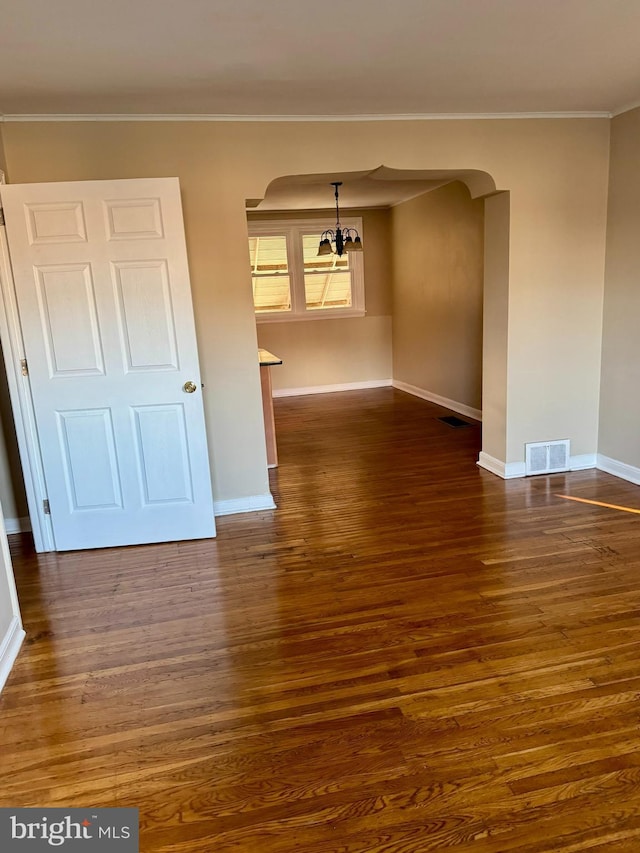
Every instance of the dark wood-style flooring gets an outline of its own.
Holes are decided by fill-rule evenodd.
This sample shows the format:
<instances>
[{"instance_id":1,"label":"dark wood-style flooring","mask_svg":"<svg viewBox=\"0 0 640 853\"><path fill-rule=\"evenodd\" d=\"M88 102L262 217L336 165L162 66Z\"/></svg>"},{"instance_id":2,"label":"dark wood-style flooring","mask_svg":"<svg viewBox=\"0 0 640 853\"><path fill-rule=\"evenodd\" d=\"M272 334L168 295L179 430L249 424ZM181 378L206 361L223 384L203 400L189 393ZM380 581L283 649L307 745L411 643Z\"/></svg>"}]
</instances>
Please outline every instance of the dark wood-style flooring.
<instances>
[{"instance_id":1,"label":"dark wood-style flooring","mask_svg":"<svg viewBox=\"0 0 640 853\"><path fill-rule=\"evenodd\" d=\"M640 515L559 499L561 493L640 509L639 488L595 470L504 482L475 465L480 444L479 426L453 430L436 419L444 410L392 389L276 400L280 468L271 475L279 510L218 519L218 540L39 556L18 536L12 545L27 640L0 700L0 806L137 806L140 810L142 852L149 853L412 853L451 849L457 853L640 851Z\"/></svg>"}]
</instances>

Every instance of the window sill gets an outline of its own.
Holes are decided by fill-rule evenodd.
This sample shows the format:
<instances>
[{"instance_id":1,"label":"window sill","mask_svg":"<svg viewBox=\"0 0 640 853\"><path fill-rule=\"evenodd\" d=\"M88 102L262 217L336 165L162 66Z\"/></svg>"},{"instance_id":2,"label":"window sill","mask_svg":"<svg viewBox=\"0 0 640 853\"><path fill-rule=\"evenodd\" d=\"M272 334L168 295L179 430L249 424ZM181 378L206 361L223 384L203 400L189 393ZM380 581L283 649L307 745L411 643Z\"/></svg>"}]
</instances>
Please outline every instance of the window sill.
<instances>
[{"instance_id":1,"label":"window sill","mask_svg":"<svg viewBox=\"0 0 640 853\"><path fill-rule=\"evenodd\" d=\"M257 313L255 316L257 324L264 324L288 322L310 321L314 321L330 319L361 318L365 317L366 311L359 309L345 309L331 310L326 310L310 311L303 314L277 313L261 315Z\"/></svg>"}]
</instances>

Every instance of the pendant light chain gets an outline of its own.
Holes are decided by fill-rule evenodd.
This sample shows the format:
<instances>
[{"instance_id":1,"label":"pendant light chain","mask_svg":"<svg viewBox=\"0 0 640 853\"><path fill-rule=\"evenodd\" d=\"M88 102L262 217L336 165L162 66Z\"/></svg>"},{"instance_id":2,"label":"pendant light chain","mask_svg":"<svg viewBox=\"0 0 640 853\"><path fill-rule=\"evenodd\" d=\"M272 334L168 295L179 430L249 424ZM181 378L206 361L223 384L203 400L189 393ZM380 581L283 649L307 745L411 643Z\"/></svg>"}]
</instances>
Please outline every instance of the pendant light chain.
<instances>
[{"instance_id":1,"label":"pendant light chain","mask_svg":"<svg viewBox=\"0 0 640 853\"><path fill-rule=\"evenodd\" d=\"M340 256L346 253L363 251L362 242L357 229L348 227L343 230L340 222L339 199L339 187L343 185L341 181L331 182L335 190L336 216L336 230L327 229L322 233L318 250L318 256L333 254ZM332 247L333 242L336 248Z\"/></svg>"}]
</instances>

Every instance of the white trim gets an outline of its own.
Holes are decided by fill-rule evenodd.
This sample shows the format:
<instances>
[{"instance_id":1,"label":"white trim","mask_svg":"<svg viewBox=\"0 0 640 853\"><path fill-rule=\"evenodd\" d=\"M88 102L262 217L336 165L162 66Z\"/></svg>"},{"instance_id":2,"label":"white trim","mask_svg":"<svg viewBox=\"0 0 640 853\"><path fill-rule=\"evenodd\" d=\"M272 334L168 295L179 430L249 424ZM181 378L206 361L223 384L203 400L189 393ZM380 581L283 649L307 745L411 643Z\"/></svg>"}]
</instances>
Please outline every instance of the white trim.
<instances>
[{"instance_id":1,"label":"white trim","mask_svg":"<svg viewBox=\"0 0 640 853\"><path fill-rule=\"evenodd\" d=\"M303 239L305 235L322 233L331 222L324 213L313 218L262 220L247 219L248 239L265 236L277 236L285 238L291 306L289 311L269 311L265 312L253 311L257 324L321 320L350 317L365 317L365 308L364 264L361 251L348 255L351 290L351 306L320 309L310 309L306 308L304 259L303 254ZM354 228L365 241L362 217L347 216L341 219L342 228Z\"/></svg>"},{"instance_id":2,"label":"white trim","mask_svg":"<svg viewBox=\"0 0 640 853\"><path fill-rule=\"evenodd\" d=\"M410 394L479 421L482 421L482 411L464 404L425 390L399 380L394 379L392 383L393 387Z\"/></svg>"},{"instance_id":3,"label":"white trim","mask_svg":"<svg viewBox=\"0 0 640 853\"><path fill-rule=\"evenodd\" d=\"M29 378L22 375L20 361L25 354L5 225L0 228L0 334L13 414L29 512L30 524L33 532L35 551L40 552L55 551L55 546L50 515L44 513L43 502L47 496L34 411L30 388Z\"/></svg>"},{"instance_id":4,"label":"white trim","mask_svg":"<svg viewBox=\"0 0 640 853\"><path fill-rule=\"evenodd\" d=\"M26 635L18 616L14 616L4 637L0 642L0 691L2 691L16 659L24 639Z\"/></svg>"},{"instance_id":5,"label":"white trim","mask_svg":"<svg viewBox=\"0 0 640 853\"><path fill-rule=\"evenodd\" d=\"M358 382L311 386L295 388L273 389L273 398L280 397L300 396L316 394L330 393L386 387L392 386L392 379L381 379L377 380L369 380Z\"/></svg>"},{"instance_id":6,"label":"white trim","mask_svg":"<svg viewBox=\"0 0 640 853\"><path fill-rule=\"evenodd\" d=\"M582 454L580 455L570 456L569 463L571 471L586 470L596 468L596 454Z\"/></svg>"},{"instance_id":7,"label":"white trim","mask_svg":"<svg viewBox=\"0 0 640 853\"><path fill-rule=\"evenodd\" d=\"M5 518L4 521L6 533L9 535L11 534L31 532L31 525L29 517L23 517L21 518Z\"/></svg>"},{"instance_id":8,"label":"white trim","mask_svg":"<svg viewBox=\"0 0 640 853\"><path fill-rule=\"evenodd\" d=\"M480 452L477 465L504 479L512 479L527 477L525 462L517 462L505 463L495 458L484 452ZM596 466L596 454L583 454L581 455L571 456L569 462L569 471L576 471L590 469L601 466ZM547 472L542 473L530 476L546 476ZM637 481L640 485L640 469L637 469L639 478Z\"/></svg>"},{"instance_id":9,"label":"white trim","mask_svg":"<svg viewBox=\"0 0 640 853\"><path fill-rule=\"evenodd\" d=\"M640 468L624 463L601 454L597 454L597 461L596 466L598 469L640 486Z\"/></svg>"},{"instance_id":10,"label":"white trim","mask_svg":"<svg viewBox=\"0 0 640 853\"><path fill-rule=\"evenodd\" d=\"M368 122L470 120L560 119L605 118L610 119L614 115L609 111L545 111L539 112L471 113L430 113L338 115L244 115L222 114L25 114L7 114L0 117L0 122Z\"/></svg>"},{"instance_id":11,"label":"white trim","mask_svg":"<svg viewBox=\"0 0 640 853\"><path fill-rule=\"evenodd\" d=\"M476 464L480 467L504 479L505 479L505 463L488 454L481 450Z\"/></svg>"},{"instance_id":12,"label":"white trim","mask_svg":"<svg viewBox=\"0 0 640 853\"><path fill-rule=\"evenodd\" d=\"M309 309L303 314L299 313L297 314L285 312L269 312L261 313L255 312L256 323L261 325L266 324L300 322L314 321L332 319L362 318L366 316L366 311L362 309L344 308L334 308L330 309Z\"/></svg>"},{"instance_id":13,"label":"white trim","mask_svg":"<svg viewBox=\"0 0 640 853\"><path fill-rule=\"evenodd\" d=\"M504 479L511 479L520 478L525 476L525 466L524 462L505 463L482 451L479 455L477 465Z\"/></svg>"},{"instance_id":14,"label":"white trim","mask_svg":"<svg viewBox=\"0 0 640 853\"><path fill-rule=\"evenodd\" d=\"M276 505L271 494L268 493L263 495L256 495L243 498L214 501L214 512L215 516L219 516L258 511L275 509Z\"/></svg>"}]
</instances>

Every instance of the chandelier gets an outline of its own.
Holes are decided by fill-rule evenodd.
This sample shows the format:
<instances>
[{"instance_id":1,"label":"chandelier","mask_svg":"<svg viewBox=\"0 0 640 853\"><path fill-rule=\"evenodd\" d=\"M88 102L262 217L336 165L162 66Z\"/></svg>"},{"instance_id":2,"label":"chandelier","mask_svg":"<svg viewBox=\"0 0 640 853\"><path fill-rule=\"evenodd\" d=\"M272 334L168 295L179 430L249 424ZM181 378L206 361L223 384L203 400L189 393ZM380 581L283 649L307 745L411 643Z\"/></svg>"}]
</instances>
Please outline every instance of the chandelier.
<instances>
[{"instance_id":1,"label":"chandelier","mask_svg":"<svg viewBox=\"0 0 640 853\"><path fill-rule=\"evenodd\" d=\"M342 184L342 181L330 182L335 189L336 215L336 224L335 231L330 229L324 231L321 236L318 251L318 256L333 254L340 256L349 252L363 252L362 242L357 230L354 228L342 228L340 223L339 200L339 188ZM335 248L331 245L335 243Z\"/></svg>"}]
</instances>

